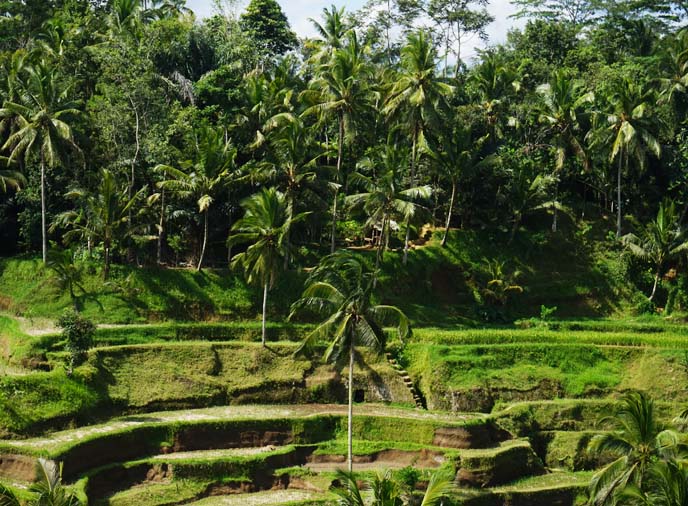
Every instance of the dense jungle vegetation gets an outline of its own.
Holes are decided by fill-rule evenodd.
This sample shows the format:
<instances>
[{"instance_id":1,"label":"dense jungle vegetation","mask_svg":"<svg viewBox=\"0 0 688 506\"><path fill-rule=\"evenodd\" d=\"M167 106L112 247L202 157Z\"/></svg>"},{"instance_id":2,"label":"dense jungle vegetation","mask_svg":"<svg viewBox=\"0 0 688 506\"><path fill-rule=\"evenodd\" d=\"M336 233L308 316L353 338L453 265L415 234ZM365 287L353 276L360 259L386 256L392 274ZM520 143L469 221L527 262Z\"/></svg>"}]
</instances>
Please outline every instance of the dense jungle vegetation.
<instances>
[{"instance_id":1,"label":"dense jungle vegetation","mask_svg":"<svg viewBox=\"0 0 688 506\"><path fill-rule=\"evenodd\" d=\"M250 280L271 287L280 272L314 264L323 255L343 246L367 246L376 251L375 264L385 265L388 250L403 251L402 264L406 264L409 248L422 244L435 230L442 247L455 228L501 245L472 266L493 284L482 294L499 305L520 288L518 267L505 253L516 247L541 248L562 236L617 257L622 248L636 258L619 267L650 300L632 299L644 309L684 307L685 185L686 88L688 77L688 32L682 30L686 4L672 1L519 0L519 15L528 19L524 29L510 32L505 43L480 52L476 60L462 60L466 36L482 37L491 18L483 1L391 2L389 11L372 2L357 13L331 7L312 20L319 37L299 41L276 2L256 0L238 15L231 4L217 3L215 17L197 20L181 1L93 0L3 2L0 51L1 141L0 248L4 256L40 254L66 282L73 297L82 291L78 266L88 264L107 280L112 265L226 267L234 254L255 243L266 226L280 237L276 260ZM275 188L272 197L248 199L262 188Z\"/></svg>"},{"instance_id":2,"label":"dense jungle vegetation","mask_svg":"<svg viewBox=\"0 0 688 506\"><path fill-rule=\"evenodd\" d=\"M182 0L0 0L0 505L279 505L627 505L688 505L687 427L688 199L688 5L685 0L511 0L524 24L498 44L488 44L489 0L370 0L359 11L333 6L313 14L314 38L299 38L276 0L213 0L215 15L199 20ZM488 45L474 57L466 48L480 38Z\"/></svg>"}]
</instances>

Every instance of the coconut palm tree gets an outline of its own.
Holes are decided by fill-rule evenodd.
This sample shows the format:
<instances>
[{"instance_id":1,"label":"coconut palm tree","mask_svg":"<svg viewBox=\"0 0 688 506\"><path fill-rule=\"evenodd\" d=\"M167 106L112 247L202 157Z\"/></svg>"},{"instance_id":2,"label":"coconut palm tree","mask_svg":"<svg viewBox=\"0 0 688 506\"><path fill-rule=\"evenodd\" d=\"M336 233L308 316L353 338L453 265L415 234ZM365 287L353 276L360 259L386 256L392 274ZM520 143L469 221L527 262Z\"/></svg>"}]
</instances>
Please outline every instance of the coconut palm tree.
<instances>
[{"instance_id":1,"label":"coconut palm tree","mask_svg":"<svg viewBox=\"0 0 688 506\"><path fill-rule=\"evenodd\" d=\"M612 430L596 436L590 442L589 449L593 454L608 453L617 458L595 474L589 487L590 504L596 506L609 506L620 504L619 499L621 492L630 484L642 489L646 477L652 463L658 460L670 460L678 447L678 435L670 430L665 430L657 418L653 402L644 392L629 392L622 399L622 404L615 415L603 418L600 423L610 425Z\"/></svg>"},{"instance_id":2,"label":"coconut palm tree","mask_svg":"<svg viewBox=\"0 0 688 506\"><path fill-rule=\"evenodd\" d=\"M338 191L342 177L343 156L345 143L351 145L355 139L357 119L367 111L372 110L368 80L370 70L364 58L365 48L359 44L355 31L349 31L347 39L347 44L333 52L332 58L318 68L318 77L312 81L309 89L302 93L302 97L315 104L304 111L303 115L317 114L320 118L326 120L333 116L337 118L338 131L337 152L337 161L335 177L335 187L332 210L331 253L335 251Z\"/></svg>"},{"instance_id":3,"label":"coconut palm tree","mask_svg":"<svg viewBox=\"0 0 688 506\"><path fill-rule=\"evenodd\" d=\"M661 279L661 271L667 261L688 250L688 240L685 229L680 223L680 219L674 202L666 198L660 205L655 219L649 222L643 227L638 227L637 233L629 233L621 238L622 242L633 255L644 260L650 260L654 265L654 281L649 300L653 301L656 291Z\"/></svg>"},{"instance_id":4,"label":"coconut palm tree","mask_svg":"<svg viewBox=\"0 0 688 506\"><path fill-rule=\"evenodd\" d=\"M289 248L286 238L292 225L306 217L308 213L294 215L284 194L271 187L243 200L241 204L246 214L233 225L229 241L230 245L250 243L246 251L235 256L232 262L232 266L241 266L247 274L247 282L258 284L263 288L261 341L264 347L266 343L266 316L268 291L272 288L280 273Z\"/></svg>"},{"instance_id":5,"label":"coconut palm tree","mask_svg":"<svg viewBox=\"0 0 688 506\"><path fill-rule=\"evenodd\" d=\"M631 160L642 170L646 167L649 154L659 158L661 154L661 147L654 133L660 119L650 113L650 104L654 102L654 91L627 79L619 86L614 94L610 99L611 111L606 117L608 126L592 133L592 142L593 146L601 144L610 147L609 154L609 163L617 162L617 238L621 238L622 224L622 171L628 171Z\"/></svg>"},{"instance_id":6,"label":"coconut palm tree","mask_svg":"<svg viewBox=\"0 0 688 506\"><path fill-rule=\"evenodd\" d=\"M626 487L621 494L623 503L629 506L688 506L688 469L683 462L673 460L655 462L651 467L643 490L632 484Z\"/></svg>"},{"instance_id":7,"label":"coconut palm tree","mask_svg":"<svg viewBox=\"0 0 688 506\"><path fill-rule=\"evenodd\" d=\"M51 226L51 231L59 227L69 228L68 232L63 236L67 242L77 238L85 241L90 251L95 244L102 243L104 250L104 257L103 278L108 279L111 265L112 251L116 244L127 238L154 240L156 236L147 236L138 234L139 230L129 226L131 213L136 205L144 200L147 187L143 187L130 198L128 187L124 185L120 185L112 172L106 169L101 169L99 183L94 191L75 189L67 193L66 197L76 202L75 209L63 212L56 217Z\"/></svg>"},{"instance_id":8,"label":"coconut palm tree","mask_svg":"<svg viewBox=\"0 0 688 506\"><path fill-rule=\"evenodd\" d=\"M290 318L299 310L306 309L325 315L325 319L311 332L305 338L296 353L300 353L311 349L314 344L322 340L330 340L324 356L326 361L336 361L341 357L348 355L348 471L352 472L353 369L356 345L368 346L378 352L384 351L387 336L382 327L392 325L396 326L396 333L402 343L411 334L409 320L401 310L394 306L372 304L371 299L375 273L368 272L361 260L349 252L341 251L325 257L310 275L301 299L293 304Z\"/></svg>"},{"instance_id":9,"label":"coconut palm tree","mask_svg":"<svg viewBox=\"0 0 688 506\"><path fill-rule=\"evenodd\" d=\"M425 145L426 132L430 127L440 124L438 111L446 106L446 101L454 88L438 79L436 62L437 58L435 49L428 35L422 30L408 35L407 44L401 49L401 72L397 80L392 86L382 111L387 117L398 118L402 124L408 126L412 145L409 169L409 187L415 187L416 167L418 161L419 145ZM406 263L408 254L410 229L407 222L403 262Z\"/></svg>"},{"instance_id":10,"label":"coconut palm tree","mask_svg":"<svg viewBox=\"0 0 688 506\"><path fill-rule=\"evenodd\" d=\"M203 237L201 250L197 267L198 272L202 268L208 240L209 216L209 211L217 193L227 184L236 156L236 150L226 138L224 130L207 126L196 130L195 151L194 158L183 162L180 169L175 168L168 165L157 165L154 170L162 172L170 179L159 182L158 187L175 193L183 198L194 198L203 217Z\"/></svg>"},{"instance_id":11,"label":"coconut palm tree","mask_svg":"<svg viewBox=\"0 0 688 506\"><path fill-rule=\"evenodd\" d=\"M362 187L364 191L346 197L346 205L354 209L362 207L368 218L366 224L367 228L374 230L379 227L380 233L377 251L375 270L376 274L383 255L388 246L392 221L409 221L423 209L419 202L429 199L432 194L432 188L427 185L404 189L401 168L405 166L409 155L408 150L396 144L387 144L363 159L359 164L359 168L367 172L355 172L351 178L351 183Z\"/></svg>"},{"instance_id":12,"label":"coconut palm tree","mask_svg":"<svg viewBox=\"0 0 688 506\"><path fill-rule=\"evenodd\" d=\"M371 489L373 498L368 506L408 506L420 504L422 506L441 506L443 502L455 488L453 473L446 471L437 471L433 474L421 499L417 497L410 491L392 479L389 471L383 474L378 474L373 478L363 483L362 488L353 473L339 470L335 475L341 486L332 490L339 497L338 504L345 506L367 506L363 499L362 489Z\"/></svg>"},{"instance_id":13,"label":"coconut palm tree","mask_svg":"<svg viewBox=\"0 0 688 506\"><path fill-rule=\"evenodd\" d=\"M70 88L62 83L56 69L45 62L41 62L25 70L28 76L26 88L19 94L20 100L16 102L6 101L0 109L0 128L9 125L12 131L1 149L11 151L10 162L23 155L27 164L31 161L31 156L37 156L40 161L41 224L42 240L42 261L47 262L47 216L46 167L55 168L60 161L60 145L67 145L78 151L71 127L66 121L68 117L80 114L75 103L69 100Z\"/></svg>"},{"instance_id":14,"label":"coconut palm tree","mask_svg":"<svg viewBox=\"0 0 688 506\"><path fill-rule=\"evenodd\" d=\"M478 139L474 139L473 130L469 127L456 127L439 136L436 146L431 146L426 151L430 158L435 162L435 166L440 176L447 179L451 182L451 193L444 233L441 242L441 247L446 245L460 178L464 174L470 174L491 167L498 163L499 157L495 155L481 156L481 150L489 136L484 136Z\"/></svg>"},{"instance_id":15,"label":"coconut palm tree","mask_svg":"<svg viewBox=\"0 0 688 506\"><path fill-rule=\"evenodd\" d=\"M583 136L581 132L582 127L580 117L584 112L583 105L592 103L595 95L585 91L582 83L572 80L563 70L555 70L550 82L537 88L542 98L542 104L539 110L539 120L545 127L544 134L549 141L555 153L555 170L560 173L564 171L570 159L574 157L580 161L586 171L590 169L590 163L582 141ZM554 207L552 227L553 232L557 232L557 222L558 212ZM558 193L558 179L554 189Z\"/></svg>"},{"instance_id":16,"label":"coconut palm tree","mask_svg":"<svg viewBox=\"0 0 688 506\"><path fill-rule=\"evenodd\" d=\"M310 18L308 18L319 37L312 43L316 50L310 60L317 65L324 63L330 60L333 52L341 47L342 43L350 29L349 23L346 20L345 11L344 7L338 9L335 5L331 5L329 9L323 7L322 14L322 23Z\"/></svg>"}]
</instances>

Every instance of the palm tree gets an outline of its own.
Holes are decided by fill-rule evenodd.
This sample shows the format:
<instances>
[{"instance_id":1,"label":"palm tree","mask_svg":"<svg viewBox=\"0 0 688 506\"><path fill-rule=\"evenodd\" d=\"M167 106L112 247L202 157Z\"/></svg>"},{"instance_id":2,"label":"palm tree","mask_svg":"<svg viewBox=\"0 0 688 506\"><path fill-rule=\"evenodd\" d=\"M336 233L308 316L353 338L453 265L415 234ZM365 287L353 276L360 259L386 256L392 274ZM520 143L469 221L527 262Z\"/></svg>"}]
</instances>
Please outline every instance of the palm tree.
<instances>
[{"instance_id":1,"label":"palm tree","mask_svg":"<svg viewBox=\"0 0 688 506\"><path fill-rule=\"evenodd\" d=\"M74 494L68 491L63 487L61 477L61 467L56 462L38 458L39 481L29 487L29 491L33 493L33 497L23 506L80 506L82 504ZM0 484L0 506L21 506L22 504L14 493L8 488Z\"/></svg>"},{"instance_id":2,"label":"palm tree","mask_svg":"<svg viewBox=\"0 0 688 506\"><path fill-rule=\"evenodd\" d=\"M650 89L634 83L627 79L618 87L616 92L611 98L611 113L607 116L608 128L597 132L603 144L611 146L609 158L610 162L617 161L617 238L621 238L622 214L622 186L621 179L623 170L629 171L629 161L633 160L641 170L645 168L649 153L659 158L661 154L661 147L653 132L659 119L649 113L650 102L654 102L654 92ZM593 145L600 141L593 139Z\"/></svg>"},{"instance_id":3,"label":"palm tree","mask_svg":"<svg viewBox=\"0 0 688 506\"><path fill-rule=\"evenodd\" d=\"M333 52L342 47L342 42L349 31L350 27L345 18L345 6L339 9L335 6L331 5L329 10L323 7L322 14L323 24L311 18L308 18L319 37L314 43L316 50L310 60L316 64L321 64L330 60Z\"/></svg>"},{"instance_id":4,"label":"palm tree","mask_svg":"<svg viewBox=\"0 0 688 506\"><path fill-rule=\"evenodd\" d=\"M262 191L243 200L241 204L245 211L245 215L233 225L229 244L251 243L246 251L235 256L232 262L233 266L242 266L247 274L248 282L258 284L263 288L261 344L266 345L266 315L268 290L274 286L288 252L289 246L286 240L291 226L304 218L309 213L302 213L294 216L292 211L284 194L272 188Z\"/></svg>"},{"instance_id":5,"label":"palm tree","mask_svg":"<svg viewBox=\"0 0 688 506\"><path fill-rule=\"evenodd\" d=\"M346 251L340 251L325 257L309 277L306 288L300 300L293 304L290 319L298 310L305 309L326 315L325 320L306 336L296 353L311 349L314 344L323 339L331 340L324 355L326 361L337 360L343 355L348 357L348 470L352 472L353 370L356 345L370 346L377 352L384 350L387 337L382 326L395 325L398 337L402 343L411 333L408 319L402 311L396 307L385 305L372 305L371 298L375 273L368 272L360 259Z\"/></svg>"},{"instance_id":6,"label":"palm tree","mask_svg":"<svg viewBox=\"0 0 688 506\"><path fill-rule=\"evenodd\" d=\"M138 230L129 226L131 213L135 205L143 200L147 190L145 186L130 198L128 187L120 186L114 174L106 169L101 169L99 174L100 178L97 188L92 192L82 189L76 189L67 193L66 197L76 201L78 205L74 210L65 211L57 216L51 226L51 231L59 227L71 228L64 236L67 241L77 238L85 240L90 251L94 244L102 242L104 250L104 259L103 278L108 279L110 270L112 251L115 244L123 240L128 233L130 239L155 239L154 236L137 235Z\"/></svg>"},{"instance_id":7,"label":"palm tree","mask_svg":"<svg viewBox=\"0 0 688 506\"><path fill-rule=\"evenodd\" d=\"M236 151L225 137L225 133L221 128L203 127L195 133L197 137L194 159L185 161L181 164L182 170L166 165L158 165L154 170L160 171L166 174L170 179L159 182L158 186L163 189L167 189L185 198L194 198L203 217L203 240L197 268L200 272L204 260L208 238L209 210L217 193L226 184L235 161Z\"/></svg>"},{"instance_id":8,"label":"palm tree","mask_svg":"<svg viewBox=\"0 0 688 506\"><path fill-rule=\"evenodd\" d=\"M321 118L328 119L331 115L337 117L338 132L337 163L336 167L335 184L332 212L331 253L335 251L338 191L342 174L343 153L345 143L351 145L355 139L357 119L371 108L369 100L370 92L367 82L370 70L364 59L364 48L359 44L355 31L349 31L346 46L334 51L330 60L319 68L318 77L311 83L310 88L302 93L302 97L316 103L304 111L303 115L318 114Z\"/></svg>"},{"instance_id":9,"label":"palm tree","mask_svg":"<svg viewBox=\"0 0 688 506\"><path fill-rule=\"evenodd\" d=\"M477 93L482 107L485 112L489 131L493 143L502 136L502 132L498 122L502 105L509 96L520 88L520 84L517 79L517 73L509 67L502 56L494 51L490 50L480 53L482 63L476 67L470 77L470 81Z\"/></svg>"},{"instance_id":10,"label":"palm tree","mask_svg":"<svg viewBox=\"0 0 688 506\"><path fill-rule=\"evenodd\" d=\"M572 153L588 171L590 167L590 162L580 138L581 124L579 119L584 105L591 103L594 99L594 94L584 92L582 83L569 78L563 70L556 70L553 74L550 82L537 88L542 97L543 103L539 111L539 119L546 127L544 133L550 141L555 153L555 170L560 173L564 171ZM557 232L557 220L558 214L555 207L553 215L552 231ZM558 183L555 188L558 194Z\"/></svg>"},{"instance_id":11,"label":"palm tree","mask_svg":"<svg viewBox=\"0 0 688 506\"><path fill-rule=\"evenodd\" d=\"M425 31L419 31L408 35L407 44L402 48L401 55L402 72L391 89L382 111L390 117L399 116L403 124L408 125L412 144L410 161L409 186L414 188L416 175L415 171L418 158L419 143L425 145L425 134L427 129L439 123L438 111L446 104L446 100L453 90L451 86L440 81L436 74L436 51ZM407 222L403 262L406 263L408 254L410 228Z\"/></svg>"},{"instance_id":12,"label":"palm tree","mask_svg":"<svg viewBox=\"0 0 688 506\"><path fill-rule=\"evenodd\" d=\"M595 436L589 444L589 451L595 454L606 452L617 458L595 474L589 487L591 504L595 506L609 506L618 504L619 496L626 486L631 484L641 488L652 463L659 459L671 459L678 445L678 435L670 430L664 430L656 416L653 401L644 392L629 392L622 399L622 404L615 415L603 418L600 423L611 424L611 431Z\"/></svg>"},{"instance_id":13,"label":"palm tree","mask_svg":"<svg viewBox=\"0 0 688 506\"><path fill-rule=\"evenodd\" d=\"M366 506L361 489L367 488L372 489L373 500L368 506L409 506L419 504L413 493L392 479L389 470L384 474L378 474L372 479L366 482L360 487L355 475L349 471L337 470L336 477L341 486L332 490L339 497L338 504L345 506ZM455 484L453 480L453 474L447 471L436 471L431 477L422 499L420 506L441 506L443 502L455 488Z\"/></svg>"},{"instance_id":14,"label":"palm tree","mask_svg":"<svg viewBox=\"0 0 688 506\"><path fill-rule=\"evenodd\" d=\"M346 205L352 208L362 208L368 216L366 227L372 230L379 228L380 234L376 257L375 274L388 246L391 225L393 220L400 221L410 221L422 208L417 202L430 198L432 194L432 188L428 185L403 189L403 179L401 175L401 167L405 166L408 159L408 150L394 144L388 144L383 147L377 149L372 155L365 158L359 163L359 168L368 170L372 175L365 175L360 172L354 173L351 179L353 184L359 184L364 188L363 192L352 195L346 197Z\"/></svg>"},{"instance_id":15,"label":"palm tree","mask_svg":"<svg viewBox=\"0 0 688 506\"><path fill-rule=\"evenodd\" d=\"M630 506L688 506L688 469L683 462L673 460L655 462L651 467L643 490L634 485L627 486L621 493L624 503Z\"/></svg>"},{"instance_id":16,"label":"palm tree","mask_svg":"<svg viewBox=\"0 0 688 506\"><path fill-rule=\"evenodd\" d=\"M426 150L428 154L436 163L436 168L441 176L449 180L452 188L443 237L441 243L442 248L446 245L460 178L463 174L476 172L494 165L499 161L498 155L490 155L481 158L481 150L488 137L488 135L475 140L471 126L467 127L456 127L440 137L438 145Z\"/></svg>"},{"instance_id":17,"label":"palm tree","mask_svg":"<svg viewBox=\"0 0 688 506\"><path fill-rule=\"evenodd\" d=\"M60 162L59 144L67 144L78 151L70 125L64 121L68 116L79 114L75 103L68 100L69 87L63 86L55 68L51 67L44 61L26 70L28 75L27 88L20 93L20 100L16 102L6 101L0 109L0 127L10 123L12 131L2 148L11 150L10 162L24 155L27 164L33 154L40 158L42 257L47 262L47 207L46 184L46 166L53 168Z\"/></svg>"},{"instance_id":18,"label":"palm tree","mask_svg":"<svg viewBox=\"0 0 688 506\"><path fill-rule=\"evenodd\" d=\"M688 249L688 240L685 229L681 226L675 203L666 198L660 205L655 219L646 224L645 227L638 227L637 234L629 233L622 237L622 242L634 256L645 260L649 260L654 264L655 270L653 288L648 300L653 301L661 276L661 270L665 263Z\"/></svg>"}]
</instances>

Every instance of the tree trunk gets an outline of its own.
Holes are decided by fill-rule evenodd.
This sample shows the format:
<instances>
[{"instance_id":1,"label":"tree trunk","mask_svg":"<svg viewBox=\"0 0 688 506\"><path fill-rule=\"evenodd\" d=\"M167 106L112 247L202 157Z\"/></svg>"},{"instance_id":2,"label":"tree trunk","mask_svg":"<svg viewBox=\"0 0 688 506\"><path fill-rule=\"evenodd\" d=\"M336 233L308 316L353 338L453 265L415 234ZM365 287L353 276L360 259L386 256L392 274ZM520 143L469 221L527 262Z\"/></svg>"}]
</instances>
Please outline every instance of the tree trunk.
<instances>
[{"instance_id":1,"label":"tree trunk","mask_svg":"<svg viewBox=\"0 0 688 506\"><path fill-rule=\"evenodd\" d=\"M558 229L558 208L557 210L558 192L559 182L557 181L555 188L555 202L553 205L553 219L551 227L551 232L556 233Z\"/></svg>"},{"instance_id":2,"label":"tree trunk","mask_svg":"<svg viewBox=\"0 0 688 506\"><path fill-rule=\"evenodd\" d=\"M619 160L617 172L617 226L616 237L619 238L621 237L621 224L622 216L621 193L621 188L622 166L622 160L623 156L621 152L619 155Z\"/></svg>"},{"instance_id":3,"label":"tree trunk","mask_svg":"<svg viewBox=\"0 0 688 506\"><path fill-rule=\"evenodd\" d=\"M660 278L661 267L658 266L654 277L654 282L651 294L649 297L649 301L653 301L654 297L655 297Z\"/></svg>"},{"instance_id":4,"label":"tree trunk","mask_svg":"<svg viewBox=\"0 0 688 506\"><path fill-rule=\"evenodd\" d=\"M262 319L261 338L261 342L264 347L266 346L266 317L267 303L268 285L267 281L264 285L263 301L262 310Z\"/></svg>"},{"instance_id":5,"label":"tree trunk","mask_svg":"<svg viewBox=\"0 0 688 506\"><path fill-rule=\"evenodd\" d=\"M414 125L412 147L411 159L410 168L410 188L413 188L415 183L415 167L416 149L418 133L418 124ZM410 234L410 219L408 216L406 219L406 229L404 249L403 258L403 265L407 264L409 244Z\"/></svg>"},{"instance_id":6,"label":"tree trunk","mask_svg":"<svg viewBox=\"0 0 688 506\"><path fill-rule=\"evenodd\" d=\"M131 162L130 183L128 191L128 195L130 200L133 198L135 186L135 169L140 151L140 119L138 110L132 98L130 96L130 102L135 115L135 152ZM132 208L130 207L128 214L128 228L130 235L133 225L133 219ZM134 250L130 243L127 254L128 259L131 263L134 257Z\"/></svg>"},{"instance_id":7,"label":"tree trunk","mask_svg":"<svg viewBox=\"0 0 688 506\"><path fill-rule=\"evenodd\" d=\"M46 188L45 161L43 153L41 151L41 222L42 244L42 257L44 265L47 261L47 235L46 216L47 212L46 207Z\"/></svg>"},{"instance_id":8,"label":"tree trunk","mask_svg":"<svg viewBox=\"0 0 688 506\"><path fill-rule=\"evenodd\" d=\"M353 340L350 344L349 363L348 399L348 421L347 446L348 450L347 457L348 470L350 474L353 469L352 441L353 439L353 428L352 424L353 416L353 378L354 356L354 347Z\"/></svg>"},{"instance_id":9,"label":"tree trunk","mask_svg":"<svg viewBox=\"0 0 688 506\"><path fill-rule=\"evenodd\" d=\"M159 233L157 243L157 264L161 266L162 260L162 245L163 241L164 219L164 204L165 194L164 189L161 192L161 203L159 225Z\"/></svg>"},{"instance_id":10,"label":"tree trunk","mask_svg":"<svg viewBox=\"0 0 688 506\"><path fill-rule=\"evenodd\" d=\"M206 249L208 233L208 212L207 208L204 212L204 234L201 252L197 268L197 272L201 270L203 262Z\"/></svg>"},{"instance_id":11,"label":"tree trunk","mask_svg":"<svg viewBox=\"0 0 688 506\"><path fill-rule=\"evenodd\" d=\"M110 262L110 249L111 245L110 243L110 239L106 237L104 241L104 266L103 277L105 281L109 278Z\"/></svg>"},{"instance_id":12,"label":"tree trunk","mask_svg":"<svg viewBox=\"0 0 688 506\"><path fill-rule=\"evenodd\" d=\"M452 216L452 212L455 200L457 185L455 179L452 182L452 190L448 212L447 217L445 229L442 241L441 240L441 245L443 248L446 244Z\"/></svg>"},{"instance_id":13,"label":"tree trunk","mask_svg":"<svg viewBox=\"0 0 688 506\"><path fill-rule=\"evenodd\" d=\"M514 216L514 219L510 234L510 236L507 244L512 244L521 222L521 217L520 213L516 216Z\"/></svg>"},{"instance_id":14,"label":"tree trunk","mask_svg":"<svg viewBox=\"0 0 688 506\"><path fill-rule=\"evenodd\" d=\"M338 115L339 125L338 154L336 172L336 182L338 185L340 178L343 154L343 149L344 123L342 114L339 111ZM331 253L335 253L336 239L337 206L338 190L335 188L332 216L331 241Z\"/></svg>"}]
</instances>

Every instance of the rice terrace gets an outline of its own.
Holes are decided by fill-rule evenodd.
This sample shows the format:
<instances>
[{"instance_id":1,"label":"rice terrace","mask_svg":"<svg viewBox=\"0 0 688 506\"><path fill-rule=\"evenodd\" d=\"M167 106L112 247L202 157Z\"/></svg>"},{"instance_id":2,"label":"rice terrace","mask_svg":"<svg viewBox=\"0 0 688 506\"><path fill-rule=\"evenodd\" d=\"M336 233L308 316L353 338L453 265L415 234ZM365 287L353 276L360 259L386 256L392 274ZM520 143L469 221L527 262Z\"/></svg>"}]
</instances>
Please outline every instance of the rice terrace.
<instances>
[{"instance_id":1,"label":"rice terrace","mask_svg":"<svg viewBox=\"0 0 688 506\"><path fill-rule=\"evenodd\" d=\"M688 2L682 0L335 0L71 0L0 0L0 506L688 506Z\"/></svg>"}]
</instances>

